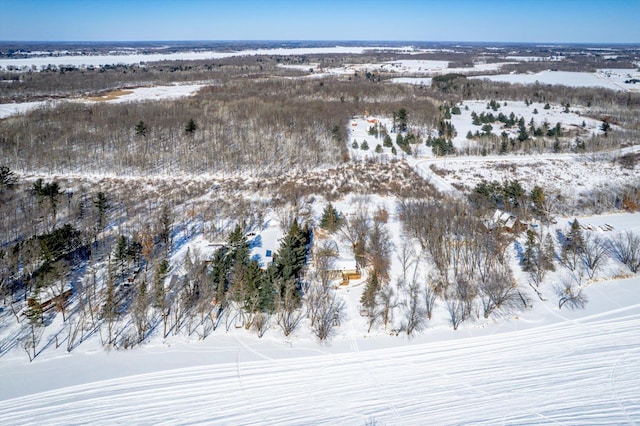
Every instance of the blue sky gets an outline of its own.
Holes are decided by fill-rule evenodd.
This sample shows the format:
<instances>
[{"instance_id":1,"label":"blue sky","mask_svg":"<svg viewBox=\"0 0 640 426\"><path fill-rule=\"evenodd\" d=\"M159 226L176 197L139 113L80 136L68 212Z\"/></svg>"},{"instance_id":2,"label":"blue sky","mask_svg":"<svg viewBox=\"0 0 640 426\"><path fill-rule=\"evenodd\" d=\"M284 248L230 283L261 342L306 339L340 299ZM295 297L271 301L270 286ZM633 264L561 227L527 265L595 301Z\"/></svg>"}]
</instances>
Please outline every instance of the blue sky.
<instances>
[{"instance_id":1,"label":"blue sky","mask_svg":"<svg viewBox=\"0 0 640 426\"><path fill-rule=\"evenodd\" d=\"M640 43L640 0L371 0L365 1L309 0L17 0L0 0L0 41L120 41L149 40L382 40L531 42Z\"/></svg>"}]
</instances>

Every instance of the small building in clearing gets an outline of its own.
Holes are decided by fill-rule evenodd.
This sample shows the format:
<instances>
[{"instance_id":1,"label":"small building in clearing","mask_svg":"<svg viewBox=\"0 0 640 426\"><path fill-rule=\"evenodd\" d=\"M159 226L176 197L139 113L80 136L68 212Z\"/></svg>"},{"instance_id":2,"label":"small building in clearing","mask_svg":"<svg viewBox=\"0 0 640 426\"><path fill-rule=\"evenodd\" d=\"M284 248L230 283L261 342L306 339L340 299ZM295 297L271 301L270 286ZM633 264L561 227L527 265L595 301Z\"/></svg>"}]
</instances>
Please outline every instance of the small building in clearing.
<instances>
[{"instance_id":1,"label":"small building in clearing","mask_svg":"<svg viewBox=\"0 0 640 426\"><path fill-rule=\"evenodd\" d=\"M498 228L513 233L519 233L523 231L527 228L526 224L521 222L516 216L510 213L503 211L497 208L493 215L485 224L488 230L492 230Z\"/></svg>"},{"instance_id":2,"label":"small building in clearing","mask_svg":"<svg viewBox=\"0 0 640 426\"><path fill-rule=\"evenodd\" d=\"M362 278L361 270L355 259L339 258L334 261L332 267L331 273L333 277L342 279L341 285L348 285L350 281L357 280Z\"/></svg>"}]
</instances>

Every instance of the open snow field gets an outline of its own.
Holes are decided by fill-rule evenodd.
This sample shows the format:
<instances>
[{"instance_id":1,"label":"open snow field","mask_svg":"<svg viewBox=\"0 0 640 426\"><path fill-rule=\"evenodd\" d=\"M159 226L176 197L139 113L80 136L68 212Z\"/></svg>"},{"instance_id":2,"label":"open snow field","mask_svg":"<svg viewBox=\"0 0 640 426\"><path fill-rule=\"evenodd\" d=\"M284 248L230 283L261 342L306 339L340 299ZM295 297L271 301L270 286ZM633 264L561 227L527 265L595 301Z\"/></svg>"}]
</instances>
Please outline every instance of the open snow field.
<instances>
[{"instance_id":1,"label":"open snow field","mask_svg":"<svg viewBox=\"0 0 640 426\"><path fill-rule=\"evenodd\" d=\"M176 85L141 87L124 90L120 92L115 92L114 97L108 94L103 97L94 97L82 99L85 101L90 102L102 101L113 103L121 103L143 101L163 100L170 99L176 99L193 95L205 85L201 84L186 84L182 85L176 84Z\"/></svg>"},{"instance_id":2,"label":"open snow field","mask_svg":"<svg viewBox=\"0 0 640 426\"><path fill-rule=\"evenodd\" d=\"M37 101L35 102L12 103L6 104L0 104L0 119L2 119L14 115L18 114L22 114L32 110L43 106L47 104L47 101ZM50 103L54 103L51 100Z\"/></svg>"},{"instance_id":3,"label":"open snow field","mask_svg":"<svg viewBox=\"0 0 640 426\"><path fill-rule=\"evenodd\" d=\"M191 96L206 85L203 84L178 84L162 86L140 87L107 93L103 96L74 99L66 100L69 102L86 102L90 103L95 102L120 103L162 100L175 99ZM48 105L52 107L63 101L55 100L57 101L44 101L17 103L0 104L0 119L19 114L23 114L35 109Z\"/></svg>"},{"instance_id":4,"label":"open snow field","mask_svg":"<svg viewBox=\"0 0 640 426\"><path fill-rule=\"evenodd\" d=\"M587 288L590 302L584 311L558 311L555 303L535 304L539 307L510 319L481 328L427 331L413 340L396 337L372 337L354 332L325 346L303 341L262 340L229 334L198 342L158 346L150 345L133 351L108 353L97 350L39 360L30 365L23 359L2 359L0 416L6 424L187 424L198 423L221 424L429 424L634 424L640 421L640 307L639 277L631 279L598 283Z\"/></svg>"},{"instance_id":5,"label":"open snow field","mask_svg":"<svg viewBox=\"0 0 640 426\"><path fill-rule=\"evenodd\" d=\"M502 182L512 180L519 180L529 190L536 185L544 186L550 191L576 195L594 188L605 187L613 183L638 181L639 176L622 168L605 158L582 155L556 155L467 157L457 157L444 160L440 159L425 160L417 163L419 168L424 169L432 165L441 171L439 177L450 185L463 186L470 190L483 180ZM482 174L478 174L478 166L483 168Z\"/></svg>"},{"instance_id":6,"label":"open snow field","mask_svg":"<svg viewBox=\"0 0 640 426\"><path fill-rule=\"evenodd\" d=\"M640 87L633 84L625 84L624 81L630 79L640 77L640 73L636 70L599 70L595 73L581 72L555 71L547 70L536 73L526 74L507 74L493 75L470 77L473 78L479 78L515 84L532 84L537 83L555 85L563 85L573 87L600 87L618 91L619 90L640 91Z\"/></svg>"},{"instance_id":7,"label":"open snow field","mask_svg":"<svg viewBox=\"0 0 640 426\"><path fill-rule=\"evenodd\" d=\"M620 91L640 92L640 84L626 84L625 80L640 79L640 71L630 69L600 69L596 73L584 72L552 71L548 70L536 73L520 74L513 73L509 74L479 75L468 77L479 79L485 79L513 84L532 84L561 85L572 87L597 87ZM477 64L472 68L446 68L432 71L433 75L448 73L466 73L499 69L499 64ZM389 80L395 83L411 84L427 86L431 84L431 79L423 77L399 77Z\"/></svg>"},{"instance_id":8,"label":"open snow field","mask_svg":"<svg viewBox=\"0 0 640 426\"><path fill-rule=\"evenodd\" d=\"M105 55L69 55L0 59L0 69L6 69L15 68L19 69L35 67L36 70L49 65L59 66L68 65L79 67L86 66L96 66L123 64L127 65L161 61L220 59L241 56L268 55L303 55L326 54L361 54L367 50L376 50L381 49L385 50L408 51L413 49L409 47L369 47L347 46L329 47L287 48L250 49L231 52L207 51L189 51L170 53L143 54Z\"/></svg>"}]
</instances>

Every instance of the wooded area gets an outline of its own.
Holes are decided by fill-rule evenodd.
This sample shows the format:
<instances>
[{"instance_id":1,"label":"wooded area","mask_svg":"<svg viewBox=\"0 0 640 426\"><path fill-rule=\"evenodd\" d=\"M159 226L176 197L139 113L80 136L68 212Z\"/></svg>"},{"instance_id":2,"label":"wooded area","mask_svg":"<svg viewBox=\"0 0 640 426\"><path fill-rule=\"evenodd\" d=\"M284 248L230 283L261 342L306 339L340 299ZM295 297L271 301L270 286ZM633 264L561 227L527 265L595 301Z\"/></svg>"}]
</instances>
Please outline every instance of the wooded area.
<instances>
[{"instance_id":1,"label":"wooded area","mask_svg":"<svg viewBox=\"0 0 640 426\"><path fill-rule=\"evenodd\" d=\"M509 248L516 247L531 287L538 287L554 268L565 268L572 278L562 283L558 307L585 305L580 285L597 275L605 259L612 259L635 273L640 266L640 240L632 231L599 238L582 235L578 220L554 235L548 230L555 217L576 212L638 211L637 152L602 159L596 154L637 144L640 133L640 95L602 89L497 83L451 74L433 78L432 87L390 83L393 73L371 72L303 79L304 72L277 65L364 63L393 57L387 53L306 57L241 57L222 60L112 66L93 69L63 68L0 73L0 101L74 98L0 120L0 286L5 322L14 317L21 330L0 343L0 357L19 343L32 360L40 353L43 331L61 313L64 325L52 339L70 351L96 334L105 347L129 348L155 337L182 334L204 339L218 329L244 327L261 337L275 325L288 337L304 321L319 340L327 340L344 317L345 308L327 273L338 256L333 247L314 245L314 231L319 228L346 246L365 278L360 311L371 327L401 324L389 332L412 334L425 328L437 303L446 307L454 330L463 322L527 308L532 303L515 277ZM585 188L583 198L537 185L528 190L517 180L483 181L470 189L460 183L461 195L445 194L406 160L427 148L439 156L580 153L629 171L629 181L604 188ZM536 125L514 115L501 114L497 100L585 107L584 117L602 122L601 132L584 139L580 130L565 130L561 124ZM135 86L200 81L206 86L188 98L124 103L90 102L78 98ZM482 131L467 137L478 145L466 152L454 148L452 115L460 114L459 101L490 99L487 111L472 117ZM283 236L268 265L250 257L251 237L265 229L272 218L278 218ZM390 118L391 126L370 121L369 140L349 142L350 120L372 116ZM211 255L183 249L198 236L216 246ZM443 53L416 57L449 58L457 65L473 64L476 51L463 56ZM375 208L367 203L369 196L388 197L394 209ZM329 203L352 196L359 200L342 213ZM519 131L515 137L491 135L492 126ZM503 210L516 226L493 221ZM401 264L402 276L392 275L391 264ZM351 155L357 151L375 153L363 160ZM578 65L599 67L599 59ZM404 245L392 244L397 231ZM432 165L435 176L448 173ZM390 215L400 224L392 228Z\"/></svg>"}]
</instances>

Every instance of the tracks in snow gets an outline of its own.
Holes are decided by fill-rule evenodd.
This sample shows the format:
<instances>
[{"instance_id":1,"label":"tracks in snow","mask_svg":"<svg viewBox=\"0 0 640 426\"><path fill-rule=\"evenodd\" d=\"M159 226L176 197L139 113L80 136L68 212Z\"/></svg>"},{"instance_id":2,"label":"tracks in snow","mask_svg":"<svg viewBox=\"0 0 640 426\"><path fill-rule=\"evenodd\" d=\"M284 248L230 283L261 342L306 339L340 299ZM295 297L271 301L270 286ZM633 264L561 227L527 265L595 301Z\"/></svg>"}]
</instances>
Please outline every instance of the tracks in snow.
<instances>
[{"instance_id":1,"label":"tracks in snow","mask_svg":"<svg viewBox=\"0 0 640 426\"><path fill-rule=\"evenodd\" d=\"M608 315L597 315L573 321L509 333L362 352L354 341L354 353L295 358L276 362L268 359L173 370L92 383L3 401L0 407L0 418L8 424L134 423L139 424L215 423L236 424L299 424L303 423L360 424L372 419L388 424L444 424L467 423L486 424L559 423L599 424L606 423L624 424L640 422L640 393L640 306L636 305Z\"/></svg>"}]
</instances>

